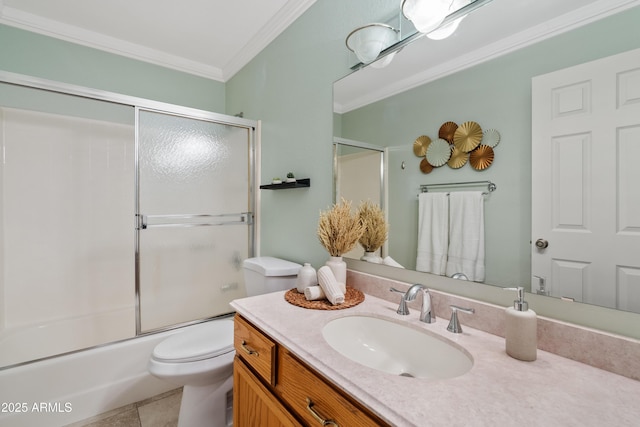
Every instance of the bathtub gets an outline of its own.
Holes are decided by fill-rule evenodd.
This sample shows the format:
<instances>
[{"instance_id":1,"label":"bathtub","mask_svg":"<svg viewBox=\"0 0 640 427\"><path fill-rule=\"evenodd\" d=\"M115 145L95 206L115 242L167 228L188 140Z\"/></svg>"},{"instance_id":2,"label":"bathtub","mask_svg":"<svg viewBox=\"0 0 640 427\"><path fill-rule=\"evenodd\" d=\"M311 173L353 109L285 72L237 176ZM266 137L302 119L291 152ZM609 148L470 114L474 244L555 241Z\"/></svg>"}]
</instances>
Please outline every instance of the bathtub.
<instances>
[{"instance_id":1,"label":"bathtub","mask_svg":"<svg viewBox=\"0 0 640 427\"><path fill-rule=\"evenodd\" d=\"M83 349L135 337L135 310L132 306L102 312L54 320L39 324L19 326L0 331L0 367L8 366Z\"/></svg>"},{"instance_id":2,"label":"bathtub","mask_svg":"<svg viewBox=\"0 0 640 427\"><path fill-rule=\"evenodd\" d=\"M77 352L6 369L0 371L0 426L25 427L52 427L61 426L94 416L118 407L136 402L173 389L174 385L151 376L147 371L147 362L154 347L162 340L188 327L134 338ZM24 338L34 343L38 336L38 331L32 328L24 331ZM46 327L41 327L40 332L46 331L45 336L56 336ZM20 337L13 333L9 335L14 343Z\"/></svg>"}]
</instances>

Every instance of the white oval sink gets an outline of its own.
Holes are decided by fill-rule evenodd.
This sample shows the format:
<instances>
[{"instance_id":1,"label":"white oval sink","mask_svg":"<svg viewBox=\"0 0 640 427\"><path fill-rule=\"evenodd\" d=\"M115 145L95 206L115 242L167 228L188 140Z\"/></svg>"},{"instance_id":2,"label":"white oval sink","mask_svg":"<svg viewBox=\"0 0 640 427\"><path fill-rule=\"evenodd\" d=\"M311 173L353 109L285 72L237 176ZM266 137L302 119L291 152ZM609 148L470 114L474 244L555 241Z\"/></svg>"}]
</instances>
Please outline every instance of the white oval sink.
<instances>
[{"instance_id":1,"label":"white oval sink","mask_svg":"<svg viewBox=\"0 0 640 427\"><path fill-rule=\"evenodd\" d=\"M360 364L383 372L410 377L433 379L445 379L462 375L469 371L473 364L473 359L462 347L437 335L384 319L368 316L348 316L329 321L322 330L323 336L330 346L346 357Z\"/></svg>"}]
</instances>

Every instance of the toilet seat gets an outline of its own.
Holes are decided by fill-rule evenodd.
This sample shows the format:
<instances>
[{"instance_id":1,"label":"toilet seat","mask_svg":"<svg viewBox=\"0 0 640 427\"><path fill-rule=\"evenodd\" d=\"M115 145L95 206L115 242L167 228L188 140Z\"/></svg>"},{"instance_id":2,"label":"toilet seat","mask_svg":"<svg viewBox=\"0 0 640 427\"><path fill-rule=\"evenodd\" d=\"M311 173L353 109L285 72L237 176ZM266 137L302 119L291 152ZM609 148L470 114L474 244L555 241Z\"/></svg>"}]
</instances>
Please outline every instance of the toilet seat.
<instances>
[{"instance_id":1,"label":"toilet seat","mask_svg":"<svg viewBox=\"0 0 640 427\"><path fill-rule=\"evenodd\" d=\"M226 319L212 321L191 327L191 330L179 333L163 341L155 347L152 353L152 358L159 362L172 363L182 363L198 361L217 357L224 354L234 351L233 340L233 321Z\"/></svg>"}]
</instances>

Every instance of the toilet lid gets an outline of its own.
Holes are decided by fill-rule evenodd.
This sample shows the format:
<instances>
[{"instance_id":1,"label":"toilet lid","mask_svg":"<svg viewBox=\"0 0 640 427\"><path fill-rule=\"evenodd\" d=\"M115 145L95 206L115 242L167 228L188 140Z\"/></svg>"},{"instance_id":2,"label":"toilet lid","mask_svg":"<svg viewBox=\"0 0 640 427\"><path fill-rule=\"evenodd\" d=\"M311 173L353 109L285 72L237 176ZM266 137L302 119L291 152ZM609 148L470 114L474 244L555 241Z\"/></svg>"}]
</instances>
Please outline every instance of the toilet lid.
<instances>
[{"instance_id":1,"label":"toilet lid","mask_svg":"<svg viewBox=\"0 0 640 427\"><path fill-rule=\"evenodd\" d=\"M297 275L302 265L289 261L272 257L267 256L263 257L258 257L245 259L242 266L245 268L257 272L264 276L293 276Z\"/></svg>"},{"instance_id":2,"label":"toilet lid","mask_svg":"<svg viewBox=\"0 0 640 427\"><path fill-rule=\"evenodd\" d=\"M225 319L221 320L216 320L190 327L187 331L179 332L163 341L154 348L152 356L155 360L166 362L188 362L201 360L215 357L229 352L234 350L233 341L234 326L232 320Z\"/></svg>"}]
</instances>

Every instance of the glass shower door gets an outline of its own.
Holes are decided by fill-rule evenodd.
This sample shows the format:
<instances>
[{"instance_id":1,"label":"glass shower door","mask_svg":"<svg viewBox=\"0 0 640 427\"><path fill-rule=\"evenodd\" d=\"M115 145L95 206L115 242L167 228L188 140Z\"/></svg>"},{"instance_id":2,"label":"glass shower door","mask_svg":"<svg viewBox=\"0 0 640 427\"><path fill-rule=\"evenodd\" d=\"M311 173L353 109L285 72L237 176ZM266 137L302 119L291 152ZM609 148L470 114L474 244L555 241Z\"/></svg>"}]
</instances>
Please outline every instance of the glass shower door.
<instances>
[{"instance_id":1,"label":"glass shower door","mask_svg":"<svg viewBox=\"0 0 640 427\"><path fill-rule=\"evenodd\" d=\"M134 107L8 83L0 84L0 367L26 362L133 337L135 333L134 264L134 233L131 227L131 219L134 213Z\"/></svg>"},{"instance_id":2,"label":"glass shower door","mask_svg":"<svg viewBox=\"0 0 640 427\"><path fill-rule=\"evenodd\" d=\"M242 273L242 260L250 256L253 249L253 205L251 191L252 174L253 130L242 126L219 123L213 121L140 109L138 115L137 161L138 165L136 278L139 309L138 332L142 333L188 322L209 318L231 312L229 301L245 295Z\"/></svg>"}]
</instances>

